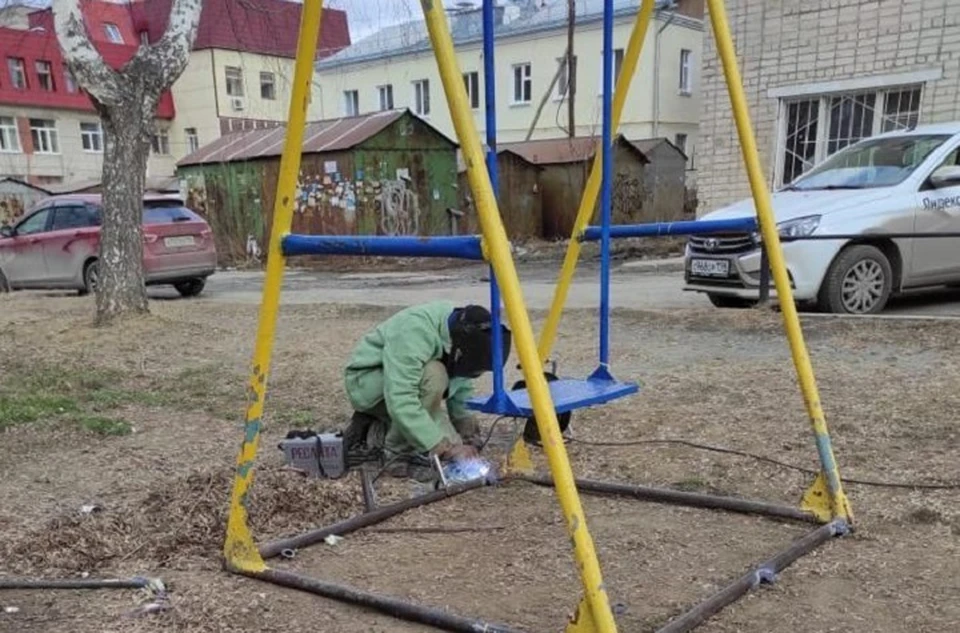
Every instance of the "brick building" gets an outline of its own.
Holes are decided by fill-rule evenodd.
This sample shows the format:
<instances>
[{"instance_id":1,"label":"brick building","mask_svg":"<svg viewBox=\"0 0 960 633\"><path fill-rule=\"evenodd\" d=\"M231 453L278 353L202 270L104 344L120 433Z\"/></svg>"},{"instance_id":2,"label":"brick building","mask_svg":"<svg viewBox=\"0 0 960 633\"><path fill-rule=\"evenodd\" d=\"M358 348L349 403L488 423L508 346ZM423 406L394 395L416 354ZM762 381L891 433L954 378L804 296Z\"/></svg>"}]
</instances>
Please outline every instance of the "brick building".
<instances>
[{"instance_id":1,"label":"brick building","mask_svg":"<svg viewBox=\"0 0 960 633\"><path fill-rule=\"evenodd\" d=\"M783 186L831 154L864 137L919 124L960 120L960 10L950 0L735 0L726 2L762 161L772 187ZM697 160L700 214L750 195L723 75L711 30L707 28L702 75L703 105Z\"/></svg>"}]
</instances>

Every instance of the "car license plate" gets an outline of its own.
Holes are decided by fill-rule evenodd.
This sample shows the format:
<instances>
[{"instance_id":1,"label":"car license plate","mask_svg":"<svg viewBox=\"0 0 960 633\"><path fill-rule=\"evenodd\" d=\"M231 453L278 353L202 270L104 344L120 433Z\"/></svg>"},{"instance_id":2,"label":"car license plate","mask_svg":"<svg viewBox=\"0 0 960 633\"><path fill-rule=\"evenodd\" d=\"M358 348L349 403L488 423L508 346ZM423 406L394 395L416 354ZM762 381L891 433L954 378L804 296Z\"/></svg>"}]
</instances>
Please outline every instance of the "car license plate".
<instances>
[{"instance_id":1,"label":"car license plate","mask_svg":"<svg viewBox=\"0 0 960 633\"><path fill-rule=\"evenodd\" d=\"M721 259L695 259L691 261L691 274L699 276L716 277L727 277L729 274L729 261Z\"/></svg>"},{"instance_id":2,"label":"car license plate","mask_svg":"<svg viewBox=\"0 0 960 633\"><path fill-rule=\"evenodd\" d=\"M191 247L195 245L195 241L193 236L181 236L177 237L168 237L163 240L166 247L171 248Z\"/></svg>"}]
</instances>

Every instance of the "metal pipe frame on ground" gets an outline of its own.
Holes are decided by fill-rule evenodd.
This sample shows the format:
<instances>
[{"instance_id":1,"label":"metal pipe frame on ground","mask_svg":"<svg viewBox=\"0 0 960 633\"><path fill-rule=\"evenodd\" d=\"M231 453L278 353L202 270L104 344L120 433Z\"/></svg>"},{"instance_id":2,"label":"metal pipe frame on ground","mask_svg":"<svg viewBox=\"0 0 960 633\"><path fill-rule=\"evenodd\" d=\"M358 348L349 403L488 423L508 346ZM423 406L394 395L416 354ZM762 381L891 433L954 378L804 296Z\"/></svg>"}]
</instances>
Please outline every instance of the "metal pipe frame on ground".
<instances>
[{"instance_id":1,"label":"metal pipe frame on ground","mask_svg":"<svg viewBox=\"0 0 960 633\"><path fill-rule=\"evenodd\" d=\"M576 485L581 492L626 497L647 501L701 508L723 510L740 513L766 516L809 523L818 523L815 515L794 507L766 502L739 498L688 492L658 488L583 479L576 479ZM554 482L548 477L543 475L514 474L512 479L551 488Z\"/></svg>"},{"instance_id":2,"label":"metal pipe frame on ground","mask_svg":"<svg viewBox=\"0 0 960 633\"><path fill-rule=\"evenodd\" d=\"M141 589L149 587L152 582L149 578L135 577L128 579L96 579L92 578L80 579L34 579L12 578L0 578L0 590L24 590L47 589L82 590L105 589Z\"/></svg>"},{"instance_id":3,"label":"metal pipe frame on ground","mask_svg":"<svg viewBox=\"0 0 960 633\"><path fill-rule=\"evenodd\" d=\"M722 589L657 631L657 633L686 633L694 629L763 583L773 583L777 575L796 561L835 537L845 535L849 529L845 521L837 520L824 525L809 533L775 556Z\"/></svg>"}]
</instances>

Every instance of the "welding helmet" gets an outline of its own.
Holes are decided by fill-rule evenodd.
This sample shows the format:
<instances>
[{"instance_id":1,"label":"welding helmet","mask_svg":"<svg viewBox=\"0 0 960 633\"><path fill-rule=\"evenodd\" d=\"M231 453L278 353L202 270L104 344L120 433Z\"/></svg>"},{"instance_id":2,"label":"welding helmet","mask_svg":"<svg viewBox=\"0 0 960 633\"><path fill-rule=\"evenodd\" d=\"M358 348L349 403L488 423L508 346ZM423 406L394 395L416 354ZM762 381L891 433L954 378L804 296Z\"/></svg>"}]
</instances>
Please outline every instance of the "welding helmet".
<instances>
[{"instance_id":1,"label":"welding helmet","mask_svg":"<svg viewBox=\"0 0 960 633\"><path fill-rule=\"evenodd\" d=\"M476 378L493 369L493 334L491 313L486 308L476 305L470 305L454 310L449 319L449 328L451 339L451 350L444 360L448 373L452 377ZM511 348L511 332L505 325L501 325L502 359L505 365Z\"/></svg>"}]
</instances>

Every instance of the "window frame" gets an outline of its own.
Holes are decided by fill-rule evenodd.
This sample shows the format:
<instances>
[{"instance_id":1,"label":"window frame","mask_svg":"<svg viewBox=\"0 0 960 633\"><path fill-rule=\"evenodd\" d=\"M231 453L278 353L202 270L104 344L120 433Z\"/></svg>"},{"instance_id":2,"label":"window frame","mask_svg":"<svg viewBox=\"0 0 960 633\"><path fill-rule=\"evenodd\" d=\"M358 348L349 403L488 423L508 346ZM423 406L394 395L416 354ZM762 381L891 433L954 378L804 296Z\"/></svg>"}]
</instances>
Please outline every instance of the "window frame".
<instances>
[{"instance_id":1,"label":"window frame","mask_svg":"<svg viewBox=\"0 0 960 633\"><path fill-rule=\"evenodd\" d=\"M81 141L81 145L84 152L100 154L104 151L104 136L101 122L80 121L79 125ZM91 126L96 125L96 130L85 130L83 126ZM87 139L96 140L90 143L91 147L86 146Z\"/></svg>"},{"instance_id":2,"label":"window frame","mask_svg":"<svg viewBox=\"0 0 960 633\"><path fill-rule=\"evenodd\" d=\"M52 119L29 118L28 121L31 132L31 138L34 153L44 155L60 155L59 135L56 120ZM34 123L51 123L51 126L38 126ZM40 146L45 144L49 146L45 149L40 149ZM39 142L41 138L46 139L46 143Z\"/></svg>"},{"instance_id":3,"label":"window frame","mask_svg":"<svg viewBox=\"0 0 960 633\"><path fill-rule=\"evenodd\" d=\"M260 71L259 75L260 81L260 93L261 99L269 101L275 101L277 98L276 85L276 77L275 73L268 71ZM269 95L265 94L265 88L269 88L268 91Z\"/></svg>"},{"instance_id":4,"label":"window frame","mask_svg":"<svg viewBox=\"0 0 960 633\"><path fill-rule=\"evenodd\" d=\"M25 59L21 57L7 57L8 73L12 88L16 90L25 90L29 89L29 83L26 71Z\"/></svg>"},{"instance_id":5,"label":"window frame","mask_svg":"<svg viewBox=\"0 0 960 633\"><path fill-rule=\"evenodd\" d=\"M103 30L108 42L116 44L125 44L122 32L117 24L110 22L103 22Z\"/></svg>"},{"instance_id":6,"label":"window frame","mask_svg":"<svg viewBox=\"0 0 960 633\"><path fill-rule=\"evenodd\" d=\"M692 57L693 59L693 53L692 49L681 48L680 53L680 60L678 94L687 97L692 96L693 92L693 80L692 76L693 68Z\"/></svg>"},{"instance_id":7,"label":"window frame","mask_svg":"<svg viewBox=\"0 0 960 633\"><path fill-rule=\"evenodd\" d=\"M532 102L533 95L532 72L532 62L522 62L517 64L512 64L512 75L513 87L510 106L529 106Z\"/></svg>"},{"instance_id":8,"label":"window frame","mask_svg":"<svg viewBox=\"0 0 960 633\"><path fill-rule=\"evenodd\" d=\"M343 108L344 116L349 117L353 117L360 116L360 107L359 90L355 89L343 90Z\"/></svg>"},{"instance_id":9,"label":"window frame","mask_svg":"<svg viewBox=\"0 0 960 633\"><path fill-rule=\"evenodd\" d=\"M24 235L36 235L49 232L51 224L53 205L45 206L31 213L18 222L14 228L14 235L18 237ZM46 215L42 229L34 232L26 233L22 233L22 227L41 213Z\"/></svg>"},{"instance_id":10,"label":"window frame","mask_svg":"<svg viewBox=\"0 0 960 633\"><path fill-rule=\"evenodd\" d=\"M431 112L430 93L430 82L429 77L411 81L414 94L414 113L421 118L428 118Z\"/></svg>"},{"instance_id":11,"label":"window frame","mask_svg":"<svg viewBox=\"0 0 960 633\"><path fill-rule=\"evenodd\" d=\"M622 69L625 56L625 49L621 48L614 48L613 54L614 56L613 63L613 82L614 92ZM598 97L603 97L603 56L601 52L598 76Z\"/></svg>"},{"instance_id":12,"label":"window frame","mask_svg":"<svg viewBox=\"0 0 960 633\"><path fill-rule=\"evenodd\" d=\"M34 62L38 85L39 90L46 92L56 92L56 81L53 72L53 66L51 61L39 59ZM44 85L44 77L47 81L47 86Z\"/></svg>"},{"instance_id":13,"label":"window frame","mask_svg":"<svg viewBox=\"0 0 960 633\"><path fill-rule=\"evenodd\" d=\"M831 103L834 99L855 97L872 93L875 97L872 112L871 130L857 140L861 140L899 129L910 129L918 124L923 115L923 97L927 86L926 82L913 82L869 88L864 88L780 97L778 101L778 120L775 145L775 161L773 173L773 186L778 189L786 186L832 155L828 150L831 140L831 119L833 115ZM790 105L815 102L817 123L812 162L789 182L785 180ZM886 127L891 120L887 110L887 98L896 94L901 102L905 93L910 95L909 105L915 105L915 109L906 111L898 110L894 118L907 116L909 121L905 127ZM837 147L834 153L853 143Z\"/></svg>"},{"instance_id":14,"label":"window frame","mask_svg":"<svg viewBox=\"0 0 960 633\"><path fill-rule=\"evenodd\" d=\"M65 86L66 92L71 93L78 93L78 85L75 76L67 65L63 63L63 69Z\"/></svg>"},{"instance_id":15,"label":"window frame","mask_svg":"<svg viewBox=\"0 0 960 633\"><path fill-rule=\"evenodd\" d=\"M194 126L189 128L184 128L184 132L189 155L199 150L200 146L198 130Z\"/></svg>"},{"instance_id":16,"label":"window frame","mask_svg":"<svg viewBox=\"0 0 960 633\"><path fill-rule=\"evenodd\" d=\"M227 96L233 98L245 98L245 83L243 77L243 68L235 66L224 66L225 91ZM239 93L231 92L231 86L238 87Z\"/></svg>"},{"instance_id":17,"label":"window frame","mask_svg":"<svg viewBox=\"0 0 960 633\"><path fill-rule=\"evenodd\" d=\"M378 111L387 111L395 109L395 104L393 92L393 83L388 83L386 84L377 85L377 93L378 101L377 103Z\"/></svg>"},{"instance_id":18,"label":"window frame","mask_svg":"<svg viewBox=\"0 0 960 633\"><path fill-rule=\"evenodd\" d=\"M94 208L81 202L65 202L60 204L57 204L52 207L53 217L49 225L51 232L69 230L75 230L100 226L101 222L95 222L91 223L96 215ZM76 214L85 213L84 223L78 225L58 226L59 216L63 213L68 215L71 213Z\"/></svg>"},{"instance_id":19,"label":"window frame","mask_svg":"<svg viewBox=\"0 0 960 633\"><path fill-rule=\"evenodd\" d=\"M19 135L19 130L17 117L9 116L0 116L0 144L2 144L4 139L12 141L7 148L0 146L0 153L15 154L22 153L22 146ZM4 120L10 120L9 124L5 124Z\"/></svg>"},{"instance_id":20,"label":"window frame","mask_svg":"<svg viewBox=\"0 0 960 633\"><path fill-rule=\"evenodd\" d=\"M158 126L154 130L151 136L151 154L158 156L171 156L170 146L169 133L168 128Z\"/></svg>"},{"instance_id":21,"label":"window frame","mask_svg":"<svg viewBox=\"0 0 960 633\"><path fill-rule=\"evenodd\" d=\"M475 111L480 109L481 99L480 78L479 71L467 71L462 74L470 108Z\"/></svg>"}]
</instances>

